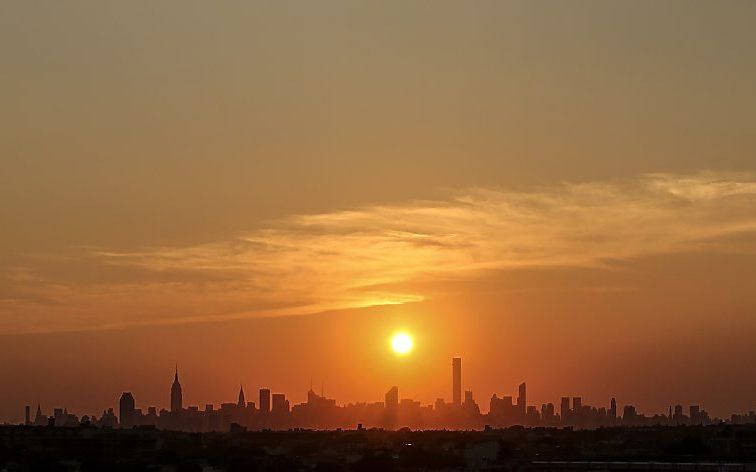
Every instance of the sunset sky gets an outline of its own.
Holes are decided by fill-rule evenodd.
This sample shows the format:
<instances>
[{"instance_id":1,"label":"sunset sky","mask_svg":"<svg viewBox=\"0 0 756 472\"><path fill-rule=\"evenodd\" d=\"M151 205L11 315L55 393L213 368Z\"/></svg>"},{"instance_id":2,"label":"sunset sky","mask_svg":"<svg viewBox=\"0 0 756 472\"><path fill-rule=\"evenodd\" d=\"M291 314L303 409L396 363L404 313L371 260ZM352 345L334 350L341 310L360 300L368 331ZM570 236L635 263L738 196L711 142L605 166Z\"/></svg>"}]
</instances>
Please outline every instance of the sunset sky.
<instances>
[{"instance_id":1,"label":"sunset sky","mask_svg":"<svg viewBox=\"0 0 756 472\"><path fill-rule=\"evenodd\" d=\"M528 382L530 404L557 402L560 395L582 395L586 403L605 406L612 396L647 413L664 412L670 403L696 403L717 416L756 408L756 2L748 1L555 1L194 2L7 1L0 8L0 422L21 420L25 404L98 415L130 389L139 407L165 407L176 361L188 405L233 401L241 382L251 400L263 386L302 402L311 383L341 403L378 400L394 384L402 396L429 403L439 397L451 398L451 356L463 357L463 383L486 412L492 393L514 395L518 382ZM413 334L415 350L401 358L391 353L389 337L399 329Z\"/></svg>"}]
</instances>

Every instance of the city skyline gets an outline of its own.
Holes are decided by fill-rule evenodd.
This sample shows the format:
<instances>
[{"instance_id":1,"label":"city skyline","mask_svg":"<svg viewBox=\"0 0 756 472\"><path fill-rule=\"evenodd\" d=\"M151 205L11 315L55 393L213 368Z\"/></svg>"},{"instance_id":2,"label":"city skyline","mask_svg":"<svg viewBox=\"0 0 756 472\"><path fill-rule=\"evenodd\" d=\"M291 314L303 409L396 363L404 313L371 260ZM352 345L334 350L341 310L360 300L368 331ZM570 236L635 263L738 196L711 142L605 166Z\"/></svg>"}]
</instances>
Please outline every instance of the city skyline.
<instances>
[{"instance_id":1,"label":"city skyline","mask_svg":"<svg viewBox=\"0 0 756 472\"><path fill-rule=\"evenodd\" d=\"M439 396L432 404L424 405L420 402L400 395L399 386L389 387L382 402L338 402L314 391L311 384L304 403L291 404L285 393L272 391L264 387L259 389L257 400L247 401L243 384L239 388L237 400L220 404L184 405L177 363L170 389L169 408L139 407L133 393L127 390L121 394L117 406L105 409L100 416L84 414L80 417L66 408L56 407L51 415L45 415L39 403L33 415L32 405L25 406L23 425L71 427L81 424L103 427L127 429L142 426L189 432L227 431L237 429L260 430L264 429L283 430L295 428L317 429L366 428L399 429L406 427L417 429L481 429L493 427L525 426L593 428L621 426L665 426L726 424L756 424L756 411L732 413L726 418L713 417L699 404L684 405L670 404L667 412L642 412L633 404L623 404L620 408L614 396L607 406L594 406L583 402L583 396L561 396L559 401L530 405L527 400L527 385L524 381L518 385L516 396L504 394L491 396L487 411L475 400L473 389L465 388L462 402L462 357L453 357L451 364L451 402Z\"/></svg>"}]
</instances>

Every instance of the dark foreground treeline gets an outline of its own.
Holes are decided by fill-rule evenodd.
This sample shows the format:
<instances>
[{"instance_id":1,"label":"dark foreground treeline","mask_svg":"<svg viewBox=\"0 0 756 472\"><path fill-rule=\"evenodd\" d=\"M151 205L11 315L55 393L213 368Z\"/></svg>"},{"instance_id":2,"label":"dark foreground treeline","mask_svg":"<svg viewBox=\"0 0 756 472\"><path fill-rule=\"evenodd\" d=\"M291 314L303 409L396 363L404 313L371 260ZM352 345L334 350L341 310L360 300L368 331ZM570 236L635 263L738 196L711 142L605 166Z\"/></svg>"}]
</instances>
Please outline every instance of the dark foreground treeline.
<instances>
[{"instance_id":1,"label":"dark foreground treeline","mask_svg":"<svg viewBox=\"0 0 756 472\"><path fill-rule=\"evenodd\" d=\"M724 426L701 427L657 427L578 430L545 428L525 429L520 427L482 431L385 431L381 430L248 432L220 433L181 433L149 429L115 430L86 427L74 428L57 428L22 426L0 426L0 469L9 471L172 471L273 471L296 470L335 471L510 470L756 470L756 425Z\"/></svg>"}]
</instances>

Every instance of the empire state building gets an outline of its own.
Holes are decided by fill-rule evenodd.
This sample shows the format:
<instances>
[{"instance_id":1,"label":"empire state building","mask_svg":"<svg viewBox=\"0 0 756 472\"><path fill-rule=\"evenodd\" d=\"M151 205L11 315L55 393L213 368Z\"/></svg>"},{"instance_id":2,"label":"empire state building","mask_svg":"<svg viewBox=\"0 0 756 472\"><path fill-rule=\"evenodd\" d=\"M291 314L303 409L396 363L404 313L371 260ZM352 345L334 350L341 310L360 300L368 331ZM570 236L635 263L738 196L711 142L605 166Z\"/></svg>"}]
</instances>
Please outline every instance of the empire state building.
<instances>
[{"instance_id":1,"label":"empire state building","mask_svg":"<svg viewBox=\"0 0 756 472\"><path fill-rule=\"evenodd\" d=\"M179 382L177 367L176 365L175 377L171 389L171 412L180 412L182 409L182 388Z\"/></svg>"}]
</instances>

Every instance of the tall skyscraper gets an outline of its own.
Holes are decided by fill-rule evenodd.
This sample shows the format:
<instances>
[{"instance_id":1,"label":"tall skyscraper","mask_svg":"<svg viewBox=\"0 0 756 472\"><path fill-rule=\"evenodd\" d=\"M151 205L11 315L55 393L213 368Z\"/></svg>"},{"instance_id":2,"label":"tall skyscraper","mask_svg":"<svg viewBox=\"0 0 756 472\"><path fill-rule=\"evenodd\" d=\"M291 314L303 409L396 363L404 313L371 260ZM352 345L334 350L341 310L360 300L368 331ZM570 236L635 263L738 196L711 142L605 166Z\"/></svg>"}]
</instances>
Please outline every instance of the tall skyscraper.
<instances>
[{"instance_id":1,"label":"tall skyscraper","mask_svg":"<svg viewBox=\"0 0 756 472\"><path fill-rule=\"evenodd\" d=\"M130 428L134 426L135 416L135 401L131 392L123 392L119 402L119 411L121 428Z\"/></svg>"},{"instance_id":2,"label":"tall skyscraper","mask_svg":"<svg viewBox=\"0 0 756 472\"><path fill-rule=\"evenodd\" d=\"M259 404L260 412L266 414L270 412L271 406L271 393L270 389L263 388L259 390Z\"/></svg>"},{"instance_id":3,"label":"tall skyscraper","mask_svg":"<svg viewBox=\"0 0 756 472\"><path fill-rule=\"evenodd\" d=\"M181 411L183 407L182 392L182 388L179 382L177 367L176 368L174 380L171 389L171 412L177 413Z\"/></svg>"},{"instance_id":4,"label":"tall skyscraper","mask_svg":"<svg viewBox=\"0 0 756 472\"><path fill-rule=\"evenodd\" d=\"M525 414L527 405L526 384L525 381L519 385L518 390L517 404L518 410L522 416Z\"/></svg>"},{"instance_id":5,"label":"tall skyscraper","mask_svg":"<svg viewBox=\"0 0 756 472\"><path fill-rule=\"evenodd\" d=\"M572 408L573 412L576 416L581 414L582 406L582 397L573 397L572 402Z\"/></svg>"},{"instance_id":6,"label":"tall skyscraper","mask_svg":"<svg viewBox=\"0 0 756 472\"><path fill-rule=\"evenodd\" d=\"M560 407L560 411L561 419L563 424L568 424L570 416L570 397L561 397Z\"/></svg>"},{"instance_id":7,"label":"tall skyscraper","mask_svg":"<svg viewBox=\"0 0 756 472\"><path fill-rule=\"evenodd\" d=\"M38 405L35 416L34 424L37 425L43 425L45 424L47 420L46 419L42 413L41 408L41 406L38 402Z\"/></svg>"},{"instance_id":8,"label":"tall skyscraper","mask_svg":"<svg viewBox=\"0 0 756 472\"><path fill-rule=\"evenodd\" d=\"M285 394L281 393L273 393L272 396L272 413L277 414L288 413L290 408L289 407L289 402L285 399Z\"/></svg>"},{"instance_id":9,"label":"tall skyscraper","mask_svg":"<svg viewBox=\"0 0 756 472\"><path fill-rule=\"evenodd\" d=\"M461 375L461 358L457 357L452 359L453 375L453 405L457 406L461 406L462 398Z\"/></svg>"},{"instance_id":10,"label":"tall skyscraper","mask_svg":"<svg viewBox=\"0 0 756 472\"><path fill-rule=\"evenodd\" d=\"M466 404L466 405L474 403L473 394L474 393L470 390L466 390L465 393L465 397L464 404Z\"/></svg>"},{"instance_id":11,"label":"tall skyscraper","mask_svg":"<svg viewBox=\"0 0 756 472\"><path fill-rule=\"evenodd\" d=\"M26 405L25 408L25 424L27 425L31 424L31 409L30 405Z\"/></svg>"},{"instance_id":12,"label":"tall skyscraper","mask_svg":"<svg viewBox=\"0 0 756 472\"><path fill-rule=\"evenodd\" d=\"M614 421L617 417L617 410L616 399L613 397L611 400L609 415L609 417Z\"/></svg>"},{"instance_id":13,"label":"tall skyscraper","mask_svg":"<svg viewBox=\"0 0 756 472\"><path fill-rule=\"evenodd\" d=\"M240 385L240 390L239 392L237 406L241 407L245 407L246 405L245 397L243 389L243 386Z\"/></svg>"},{"instance_id":14,"label":"tall skyscraper","mask_svg":"<svg viewBox=\"0 0 756 472\"><path fill-rule=\"evenodd\" d=\"M690 405L689 410L690 424L696 425L701 423L701 411L699 406L697 405Z\"/></svg>"},{"instance_id":15,"label":"tall skyscraper","mask_svg":"<svg viewBox=\"0 0 756 472\"><path fill-rule=\"evenodd\" d=\"M385 405L386 409L397 409L399 402L398 386L393 386L385 395Z\"/></svg>"}]
</instances>

